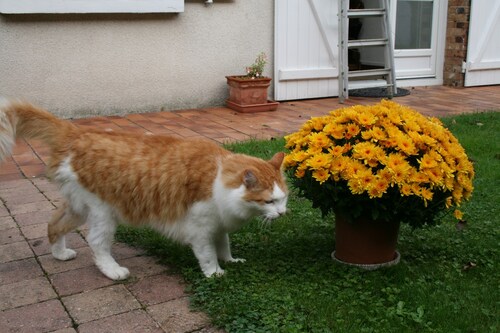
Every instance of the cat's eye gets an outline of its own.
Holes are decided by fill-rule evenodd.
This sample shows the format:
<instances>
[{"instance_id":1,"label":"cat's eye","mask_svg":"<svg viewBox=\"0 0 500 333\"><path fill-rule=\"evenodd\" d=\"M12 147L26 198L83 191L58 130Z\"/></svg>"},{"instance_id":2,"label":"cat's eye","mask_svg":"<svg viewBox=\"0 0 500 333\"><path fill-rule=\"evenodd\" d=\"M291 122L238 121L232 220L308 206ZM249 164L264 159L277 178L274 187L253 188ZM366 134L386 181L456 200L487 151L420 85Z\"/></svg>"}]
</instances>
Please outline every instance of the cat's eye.
<instances>
[{"instance_id":1,"label":"cat's eye","mask_svg":"<svg viewBox=\"0 0 500 333\"><path fill-rule=\"evenodd\" d=\"M265 203L268 204L273 204L274 202L274 200L266 200Z\"/></svg>"}]
</instances>

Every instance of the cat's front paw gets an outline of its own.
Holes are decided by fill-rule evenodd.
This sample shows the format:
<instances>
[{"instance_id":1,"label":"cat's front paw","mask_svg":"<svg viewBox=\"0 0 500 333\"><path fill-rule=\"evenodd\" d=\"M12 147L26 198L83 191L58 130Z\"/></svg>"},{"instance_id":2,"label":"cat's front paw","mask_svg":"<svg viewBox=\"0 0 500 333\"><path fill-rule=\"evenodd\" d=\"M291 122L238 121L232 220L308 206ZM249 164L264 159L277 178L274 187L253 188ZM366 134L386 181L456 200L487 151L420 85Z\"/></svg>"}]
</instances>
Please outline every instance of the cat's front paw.
<instances>
[{"instance_id":1,"label":"cat's front paw","mask_svg":"<svg viewBox=\"0 0 500 333\"><path fill-rule=\"evenodd\" d=\"M217 269L213 270L207 270L203 272L204 274L207 278L214 277L219 277L224 275L225 273L225 272L222 268L218 267Z\"/></svg>"},{"instance_id":2,"label":"cat's front paw","mask_svg":"<svg viewBox=\"0 0 500 333\"><path fill-rule=\"evenodd\" d=\"M130 274L129 270L125 267L124 267L117 265L112 265L104 267L99 267L100 271L107 277L110 279L115 280L123 280L128 278Z\"/></svg>"}]
</instances>

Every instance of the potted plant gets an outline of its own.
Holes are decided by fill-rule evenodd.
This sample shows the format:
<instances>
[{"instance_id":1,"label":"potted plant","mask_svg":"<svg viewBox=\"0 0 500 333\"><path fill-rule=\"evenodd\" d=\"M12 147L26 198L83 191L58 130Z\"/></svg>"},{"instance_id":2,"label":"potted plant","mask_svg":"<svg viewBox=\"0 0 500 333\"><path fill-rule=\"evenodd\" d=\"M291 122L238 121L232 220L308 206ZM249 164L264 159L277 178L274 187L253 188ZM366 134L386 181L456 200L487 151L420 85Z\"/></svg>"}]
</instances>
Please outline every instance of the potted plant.
<instances>
[{"instance_id":1,"label":"potted plant","mask_svg":"<svg viewBox=\"0 0 500 333\"><path fill-rule=\"evenodd\" d=\"M306 122L299 131L286 137L286 147L290 150L285 159L285 167L300 195L312 201L313 207L319 208L324 215L334 212L336 225L336 248L332 256L339 261L371 268L398 261L399 254L396 250L397 236L400 222L407 223L414 227L437 223L442 214L459 205L470 198L473 188L474 169L463 148L455 137L442 124L437 118L428 118L409 108L387 100L383 100L378 104L367 106L359 105L335 110L324 116L313 118ZM462 219L462 212L456 209L453 213L457 219ZM347 239L351 235L358 239ZM380 248L383 241L385 248Z\"/></svg>"},{"instance_id":2,"label":"potted plant","mask_svg":"<svg viewBox=\"0 0 500 333\"><path fill-rule=\"evenodd\" d=\"M268 100L268 87L270 86L271 78L263 76L264 68L267 62L266 54L262 52L257 57L254 63L250 66L246 68L247 75L230 76L226 76L228 87L229 85L229 97L226 102L227 107L240 112L252 112L271 111L276 110L279 103L277 102Z\"/></svg>"}]
</instances>

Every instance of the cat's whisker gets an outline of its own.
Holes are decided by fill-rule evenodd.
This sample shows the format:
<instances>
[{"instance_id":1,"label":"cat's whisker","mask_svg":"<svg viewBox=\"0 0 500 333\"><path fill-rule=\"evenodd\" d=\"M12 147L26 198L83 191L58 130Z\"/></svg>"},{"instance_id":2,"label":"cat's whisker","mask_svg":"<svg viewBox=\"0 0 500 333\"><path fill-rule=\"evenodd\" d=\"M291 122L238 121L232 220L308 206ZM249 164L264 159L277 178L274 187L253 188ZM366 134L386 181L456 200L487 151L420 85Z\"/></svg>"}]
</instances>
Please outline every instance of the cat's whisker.
<instances>
[{"instance_id":1,"label":"cat's whisker","mask_svg":"<svg viewBox=\"0 0 500 333\"><path fill-rule=\"evenodd\" d=\"M269 227L272 222L272 219L264 215L260 218L260 226L263 227L267 227L265 228Z\"/></svg>"}]
</instances>

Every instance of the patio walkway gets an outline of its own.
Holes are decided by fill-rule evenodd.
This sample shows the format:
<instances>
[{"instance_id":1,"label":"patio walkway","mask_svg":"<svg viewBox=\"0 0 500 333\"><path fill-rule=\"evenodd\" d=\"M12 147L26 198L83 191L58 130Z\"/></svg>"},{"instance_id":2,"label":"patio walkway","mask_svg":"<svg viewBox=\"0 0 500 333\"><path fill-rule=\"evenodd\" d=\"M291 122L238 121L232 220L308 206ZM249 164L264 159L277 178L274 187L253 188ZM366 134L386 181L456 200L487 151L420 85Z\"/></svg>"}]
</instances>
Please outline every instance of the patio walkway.
<instances>
[{"instance_id":1,"label":"patio walkway","mask_svg":"<svg viewBox=\"0 0 500 333\"><path fill-rule=\"evenodd\" d=\"M49 253L46 225L51 213L62 201L55 187L44 177L44 166L47 160L47 150L41 143L33 141L27 142L19 140L12 157L0 166L0 332L56 332L60 333L81 332L223 332L212 327L205 314L190 311L188 298L181 278L169 273L169 268L158 264L139 250L117 243L113 250L118 261L130 269L132 277L124 282L116 283L104 277L93 265L91 252L84 239L85 230L70 234L67 241L70 247L77 249L78 255L73 261L57 262ZM298 129L301 124L312 116L320 115L341 106L336 98L282 102L277 111L253 114L240 114L223 107L180 111L93 118L74 120L79 126L102 128L106 130L122 130L153 134L169 134L184 137L204 137L220 142L260 138L279 137ZM414 88L409 96L395 98L396 102L411 106L421 113L438 117L482 110L500 110L500 86L459 89L443 87ZM376 103L378 98L350 98L344 105Z\"/></svg>"}]
</instances>

